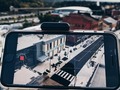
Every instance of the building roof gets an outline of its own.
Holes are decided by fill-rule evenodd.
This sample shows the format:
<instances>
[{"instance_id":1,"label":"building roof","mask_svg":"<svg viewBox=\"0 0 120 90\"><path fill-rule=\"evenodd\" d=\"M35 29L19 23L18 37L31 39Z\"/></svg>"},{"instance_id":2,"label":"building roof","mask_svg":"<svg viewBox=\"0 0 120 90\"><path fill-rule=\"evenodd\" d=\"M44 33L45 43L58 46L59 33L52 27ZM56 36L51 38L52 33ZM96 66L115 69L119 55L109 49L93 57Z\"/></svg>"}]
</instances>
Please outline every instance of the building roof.
<instances>
[{"instance_id":1,"label":"building roof","mask_svg":"<svg viewBox=\"0 0 120 90\"><path fill-rule=\"evenodd\" d=\"M87 20L93 21L97 21L98 23L98 20L92 17L90 16L92 15L85 14L79 13L81 14L72 13L68 16L72 17L71 19L75 19L73 17L78 16L77 17L81 16ZM79 21L79 18L78 19Z\"/></svg>"},{"instance_id":2,"label":"building roof","mask_svg":"<svg viewBox=\"0 0 120 90\"><path fill-rule=\"evenodd\" d=\"M25 31L35 31L39 30L40 32L41 28L41 24L38 25L29 27L22 29Z\"/></svg>"},{"instance_id":3,"label":"building roof","mask_svg":"<svg viewBox=\"0 0 120 90\"><path fill-rule=\"evenodd\" d=\"M110 17L107 18L105 18L104 21L108 23L115 24L118 22L114 19Z\"/></svg>"},{"instance_id":4,"label":"building roof","mask_svg":"<svg viewBox=\"0 0 120 90\"><path fill-rule=\"evenodd\" d=\"M27 69L27 68L22 66L22 68L20 70L16 71L16 72L14 76L15 76L14 79L14 83L17 84L25 84L29 83L32 79L30 78L39 76L39 74L37 73L35 73L31 70Z\"/></svg>"},{"instance_id":5,"label":"building roof","mask_svg":"<svg viewBox=\"0 0 120 90\"><path fill-rule=\"evenodd\" d=\"M92 21L96 21L99 20L92 17L85 14L82 14L84 15L82 16L88 20Z\"/></svg>"},{"instance_id":6,"label":"building roof","mask_svg":"<svg viewBox=\"0 0 120 90\"><path fill-rule=\"evenodd\" d=\"M17 50L20 50L31 46L35 43L39 42L40 41L39 37L38 37L35 35L24 35L26 36L22 36L18 38L18 43Z\"/></svg>"},{"instance_id":7,"label":"building roof","mask_svg":"<svg viewBox=\"0 0 120 90\"><path fill-rule=\"evenodd\" d=\"M45 36L41 39L39 38L43 36L41 35L35 35L31 34L33 35L24 35L18 38L18 42L17 51L20 50L27 48L34 45L35 44L40 42L43 41L45 42L53 39L59 37L63 35L43 35Z\"/></svg>"},{"instance_id":8,"label":"building roof","mask_svg":"<svg viewBox=\"0 0 120 90\"><path fill-rule=\"evenodd\" d=\"M77 6L68 6L70 7L66 7L56 8L56 10L61 10L59 9L66 10L64 9L71 10L77 10L81 11L92 12L92 11L89 7Z\"/></svg>"}]
</instances>

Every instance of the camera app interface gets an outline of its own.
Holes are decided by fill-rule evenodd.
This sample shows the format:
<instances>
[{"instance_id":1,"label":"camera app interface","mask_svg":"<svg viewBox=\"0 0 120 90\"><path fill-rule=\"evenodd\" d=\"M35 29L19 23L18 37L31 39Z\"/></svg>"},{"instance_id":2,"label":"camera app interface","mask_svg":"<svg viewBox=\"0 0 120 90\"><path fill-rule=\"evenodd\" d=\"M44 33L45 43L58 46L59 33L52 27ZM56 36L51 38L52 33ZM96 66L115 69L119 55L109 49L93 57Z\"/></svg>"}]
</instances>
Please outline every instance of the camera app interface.
<instances>
[{"instance_id":1,"label":"camera app interface","mask_svg":"<svg viewBox=\"0 0 120 90\"><path fill-rule=\"evenodd\" d=\"M91 87L98 87L103 86L101 87L106 87L105 67L104 46L104 37L101 35L85 35L73 34L67 35L61 34L55 35L57 34L34 34L24 35L24 34L19 36L18 41L16 55L16 60L14 74L14 79L13 83L18 85L39 86L71 86L78 87L76 86Z\"/></svg>"}]
</instances>

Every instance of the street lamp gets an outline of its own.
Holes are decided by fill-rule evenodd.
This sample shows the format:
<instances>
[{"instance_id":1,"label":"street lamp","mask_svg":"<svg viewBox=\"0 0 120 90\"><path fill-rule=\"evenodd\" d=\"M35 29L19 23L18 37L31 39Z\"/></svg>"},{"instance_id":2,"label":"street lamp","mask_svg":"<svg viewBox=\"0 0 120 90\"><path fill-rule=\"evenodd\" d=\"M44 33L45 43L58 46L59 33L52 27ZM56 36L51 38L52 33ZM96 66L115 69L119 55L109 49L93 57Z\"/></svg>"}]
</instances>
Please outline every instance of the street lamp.
<instances>
[{"instance_id":1,"label":"street lamp","mask_svg":"<svg viewBox=\"0 0 120 90\"><path fill-rule=\"evenodd\" d=\"M69 57L69 46L68 48L68 59Z\"/></svg>"},{"instance_id":2,"label":"street lamp","mask_svg":"<svg viewBox=\"0 0 120 90\"><path fill-rule=\"evenodd\" d=\"M49 70L51 73L51 59L49 57L50 62L50 66L49 64L50 67Z\"/></svg>"},{"instance_id":3,"label":"street lamp","mask_svg":"<svg viewBox=\"0 0 120 90\"><path fill-rule=\"evenodd\" d=\"M48 52L48 56L49 64L49 70L51 73L51 59L49 55L49 54Z\"/></svg>"},{"instance_id":4,"label":"street lamp","mask_svg":"<svg viewBox=\"0 0 120 90\"><path fill-rule=\"evenodd\" d=\"M59 54L58 59L59 62L61 58Z\"/></svg>"},{"instance_id":5,"label":"street lamp","mask_svg":"<svg viewBox=\"0 0 120 90\"><path fill-rule=\"evenodd\" d=\"M74 62L74 75L75 77L74 84L75 87L77 80L76 68L75 69L76 63L75 59Z\"/></svg>"}]
</instances>

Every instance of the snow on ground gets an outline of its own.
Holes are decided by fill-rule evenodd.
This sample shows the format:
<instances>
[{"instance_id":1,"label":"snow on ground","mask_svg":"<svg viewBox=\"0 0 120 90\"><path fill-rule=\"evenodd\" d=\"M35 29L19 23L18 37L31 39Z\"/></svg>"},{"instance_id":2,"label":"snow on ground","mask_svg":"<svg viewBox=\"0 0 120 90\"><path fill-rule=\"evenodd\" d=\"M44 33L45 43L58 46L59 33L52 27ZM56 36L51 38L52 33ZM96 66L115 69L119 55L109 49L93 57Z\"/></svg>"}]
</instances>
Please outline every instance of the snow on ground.
<instances>
[{"instance_id":1,"label":"snow on ground","mask_svg":"<svg viewBox=\"0 0 120 90\"><path fill-rule=\"evenodd\" d=\"M41 29L41 24L38 25L30 27L24 28L23 31L40 31Z\"/></svg>"},{"instance_id":2,"label":"snow on ground","mask_svg":"<svg viewBox=\"0 0 120 90\"><path fill-rule=\"evenodd\" d=\"M120 30L116 30L118 31L114 32L117 36L119 40L120 38Z\"/></svg>"},{"instance_id":3,"label":"snow on ground","mask_svg":"<svg viewBox=\"0 0 120 90\"><path fill-rule=\"evenodd\" d=\"M34 73L32 70L27 69L26 67L23 66L19 71L14 74L16 76L14 77L14 82L15 84L23 84L23 85L26 84L31 81L31 78L34 76L34 77L36 77L40 75L38 73ZM22 78L24 78L22 79ZM23 80L23 79L25 79Z\"/></svg>"}]
</instances>

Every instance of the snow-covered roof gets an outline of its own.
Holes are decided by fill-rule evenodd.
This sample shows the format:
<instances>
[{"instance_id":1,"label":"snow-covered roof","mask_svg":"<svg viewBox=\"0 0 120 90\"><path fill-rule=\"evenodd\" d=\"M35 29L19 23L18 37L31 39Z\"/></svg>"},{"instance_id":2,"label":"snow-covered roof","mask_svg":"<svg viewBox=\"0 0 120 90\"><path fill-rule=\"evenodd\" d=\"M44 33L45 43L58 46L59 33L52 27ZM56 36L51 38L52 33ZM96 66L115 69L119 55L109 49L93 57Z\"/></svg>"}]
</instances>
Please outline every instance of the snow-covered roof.
<instances>
[{"instance_id":1,"label":"snow-covered roof","mask_svg":"<svg viewBox=\"0 0 120 90\"><path fill-rule=\"evenodd\" d=\"M45 42L53 39L59 37L63 35L44 35L45 36L41 39L38 37L43 35L40 35L38 36L39 35L35 35L31 34L33 35L24 35L18 38L18 42L17 51L20 50L27 48L34 45L34 44L38 43L42 41L46 41Z\"/></svg>"},{"instance_id":2,"label":"snow-covered roof","mask_svg":"<svg viewBox=\"0 0 120 90\"><path fill-rule=\"evenodd\" d=\"M26 36L19 37L18 42L17 50L20 50L31 46L35 43L38 43L40 41L39 37L38 37L35 35L24 35Z\"/></svg>"},{"instance_id":3,"label":"snow-covered roof","mask_svg":"<svg viewBox=\"0 0 120 90\"><path fill-rule=\"evenodd\" d=\"M116 24L118 22L116 20L110 17L106 18L103 20L108 23Z\"/></svg>"},{"instance_id":4,"label":"snow-covered roof","mask_svg":"<svg viewBox=\"0 0 120 90\"><path fill-rule=\"evenodd\" d=\"M54 9L56 10L61 10L59 9L63 10L67 9L68 10L74 10L87 11L92 12L92 10L91 9L87 7L77 6L72 6L68 7L64 7Z\"/></svg>"},{"instance_id":5,"label":"snow-covered roof","mask_svg":"<svg viewBox=\"0 0 120 90\"><path fill-rule=\"evenodd\" d=\"M32 77L36 77L39 76L38 73L34 73L33 71L26 68L27 67L22 67L21 69L16 72L14 76L15 76L14 79L14 83L17 84L26 84L30 82Z\"/></svg>"},{"instance_id":6,"label":"snow-covered roof","mask_svg":"<svg viewBox=\"0 0 120 90\"><path fill-rule=\"evenodd\" d=\"M41 24L38 25L29 27L22 29L25 31L32 31L41 30Z\"/></svg>"}]
</instances>

